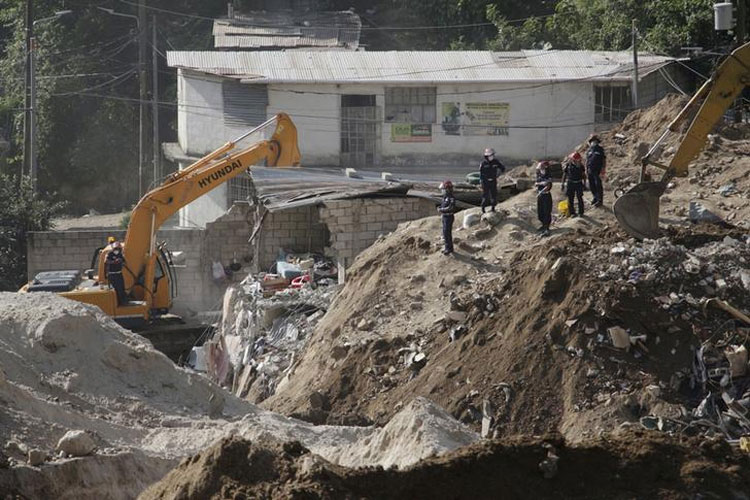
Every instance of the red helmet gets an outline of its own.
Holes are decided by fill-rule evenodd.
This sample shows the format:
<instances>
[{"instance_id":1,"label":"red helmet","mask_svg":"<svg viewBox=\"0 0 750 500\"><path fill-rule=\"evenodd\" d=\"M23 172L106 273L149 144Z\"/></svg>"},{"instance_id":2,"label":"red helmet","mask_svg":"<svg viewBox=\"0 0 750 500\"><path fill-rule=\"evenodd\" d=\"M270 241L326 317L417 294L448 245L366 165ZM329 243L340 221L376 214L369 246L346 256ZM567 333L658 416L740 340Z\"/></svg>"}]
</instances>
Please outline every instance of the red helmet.
<instances>
[{"instance_id":1,"label":"red helmet","mask_svg":"<svg viewBox=\"0 0 750 500\"><path fill-rule=\"evenodd\" d=\"M439 189L451 190L453 189L453 185L452 181L448 180L445 180L440 184Z\"/></svg>"},{"instance_id":2,"label":"red helmet","mask_svg":"<svg viewBox=\"0 0 750 500\"><path fill-rule=\"evenodd\" d=\"M577 151L575 151L571 154L570 154L569 158L574 161L580 161L582 158L579 152Z\"/></svg>"}]
</instances>

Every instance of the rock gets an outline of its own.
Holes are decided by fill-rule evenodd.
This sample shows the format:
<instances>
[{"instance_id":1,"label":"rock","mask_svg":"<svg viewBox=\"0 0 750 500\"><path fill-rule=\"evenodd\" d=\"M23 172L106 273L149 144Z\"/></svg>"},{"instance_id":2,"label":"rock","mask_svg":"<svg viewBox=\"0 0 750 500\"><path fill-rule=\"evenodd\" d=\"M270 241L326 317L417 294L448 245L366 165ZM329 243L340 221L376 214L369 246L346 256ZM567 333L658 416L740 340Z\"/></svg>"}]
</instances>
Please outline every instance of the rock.
<instances>
[{"instance_id":1,"label":"rock","mask_svg":"<svg viewBox=\"0 0 750 500\"><path fill-rule=\"evenodd\" d=\"M482 413L481 436L484 438L488 438L490 435L494 421L494 410L490 401L488 400L483 400L482 409Z\"/></svg>"},{"instance_id":2,"label":"rock","mask_svg":"<svg viewBox=\"0 0 750 500\"><path fill-rule=\"evenodd\" d=\"M454 342L464 335L467 331L466 327L462 325L452 328L449 335L450 339L450 342Z\"/></svg>"},{"instance_id":3,"label":"rock","mask_svg":"<svg viewBox=\"0 0 750 500\"><path fill-rule=\"evenodd\" d=\"M0 371L0 386L4 385L6 382L6 376L3 370L1 368Z\"/></svg>"},{"instance_id":4,"label":"rock","mask_svg":"<svg viewBox=\"0 0 750 500\"><path fill-rule=\"evenodd\" d=\"M657 385L653 384L648 386L645 389L648 394L653 397L656 398L660 397L661 393L661 387Z\"/></svg>"},{"instance_id":5,"label":"rock","mask_svg":"<svg viewBox=\"0 0 750 500\"><path fill-rule=\"evenodd\" d=\"M209 417L213 419L222 417L222 415L225 403L225 399L223 395L218 392L213 392L210 396L208 401L209 403L208 413Z\"/></svg>"},{"instance_id":6,"label":"rock","mask_svg":"<svg viewBox=\"0 0 750 500\"><path fill-rule=\"evenodd\" d=\"M743 285L746 290L750 291L750 271L745 270L741 270L740 273L740 279Z\"/></svg>"},{"instance_id":7,"label":"rock","mask_svg":"<svg viewBox=\"0 0 750 500\"><path fill-rule=\"evenodd\" d=\"M80 430L74 430L72 431L68 431L58 442L57 449L65 453L66 455L75 457L88 455L92 453L96 446L92 438L86 431Z\"/></svg>"},{"instance_id":8,"label":"rock","mask_svg":"<svg viewBox=\"0 0 750 500\"><path fill-rule=\"evenodd\" d=\"M331 355L334 360L338 360L343 359L347 355L349 348L349 344L337 344L332 348Z\"/></svg>"},{"instance_id":9,"label":"rock","mask_svg":"<svg viewBox=\"0 0 750 500\"><path fill-rule=\"evenodd\" d=\"M503 211L492 211L482 214L480 220L485 222L491 226L494 226L500 223L506 218L508 214Z\"/></svg>"},{"instance_id":10,"label":"rock","mask_svg":"<svg viewBox=\"0 0 750 500\"><path fill-rule=\"evenodd\" d=\"M516 229L514 229L508 233L508 236L513 239L519 241L520 241L526 238L524 232Z\"/></svg>"},{"instance_id":11,"label":"rock","mask_svg":"<svg viewBox=\"0 0 750 500\"><path fill-rule=\"evenodd\" d=\"M427 359L426 354L419 352L421 353L416 353L412 359L410 366L413 370L419 370L426 365Z\"/></svg>"},{"instance_id":12,"label":"rock","mask_svg":"<svg viewBox=\"0 0 750 500\"><path fill-rule=\"evenodd\" d=\"M736 189L734 184L733 183L729 183L718 188L716 191L718 193L725 197L727 197L731 195L736 193Z\"/></svg>"},{"instance_id":13,"label":"rock","mask_svg":"<svg viewBox=\"0 0 750 500\"><path fill-rule=\"evenodd\" d=\"M321 409L325 409L328 404L327 397L318 391L314 391L309 395L309 399L310 407L316 410Z\"/></svg>"},{"instance_id":14,"label":"rock","mask_svg":"<svg viewBox=\"0 0 750 500\"><path fill-rule=\"evenodd\" d=\"M748 352L744 345L739 346L730 346L729 349L725 351L725 355L730 365L730 372L732 377L741 377L746 374L748 367Z\"/></svg>"},{"instance_id":15,"label":"rock","mask_svg":"<svg viewBox=\"0 0 750 500\"><path fill-rule=\"evenodd\" d=\"M480 221L480 214L476 213L471 213L467 212L464 216L462 224L463 228L467 229L479 223Z\"/></svg>"},{"instance_id":16,"label":"rock","mask_svg":"<svg viewBox=\"0 0 750 500\"><path fill-rule=\"evenodd\" d=\"M444 319L451 322L461 323L466 320L466 313L459 311L450 311L445 314Z\"/></svg>"},{"instance_id":17,"label":"rock","mask_svg":"<svg viewBox=\"0 0 750 500\"><path fill-rule=\"evenodd\" d=\"M630 341L630 337L627 331L622 328L618 326L608 328L608 332L614 346L619 349L628 349L631 343Z\"/></svg>"},{"instance_id":18,"label":"rock","mask_svg":"<svg viewBox=\"0 0 750 500\"><path fill-rule=\"evenodd\" d=\"M36 466L40 465L44 463L47 457L46 453L36 448L29 450L27 459L28 463L32 466Z\"/></svg>"},{"instance_id":19,"label":"rock","mask_svg":"<svg viewBox=\"0 0 750 500\"><path fill-rule=\"evenodd\" d=\"M691 201L689 208L689 218L691 222L698 223L698 222L717 223L722 222L722 218L715 214L705 207L701 202Z\"/></svg>"},{"instance_id":20,"label":"rock","mask_svg":"<svg viewBox=\"0 0 750 500\"><path fill-rule=\"evenodd\" d=\"M358 323L357 325L357 329L362 330L368 330L370 326L370 324L368 320L364 318L362 318Z\"/></svg>"}]
</instances>

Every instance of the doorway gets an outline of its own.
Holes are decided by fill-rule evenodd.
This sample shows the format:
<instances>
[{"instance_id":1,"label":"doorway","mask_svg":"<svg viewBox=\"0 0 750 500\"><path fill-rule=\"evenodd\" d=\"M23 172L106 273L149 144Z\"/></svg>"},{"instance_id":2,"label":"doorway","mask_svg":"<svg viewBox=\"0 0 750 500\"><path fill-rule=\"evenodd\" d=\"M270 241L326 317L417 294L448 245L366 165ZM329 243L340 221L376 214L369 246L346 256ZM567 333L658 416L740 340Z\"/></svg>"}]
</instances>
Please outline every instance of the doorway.
<instances>
[{"instance_id":1,"label":"doorway","mask_svg":"<svg viewBox=\"0 0 750 500\"><path fill-rule=\"evenodd\" d=\"M377 105L375 95L341 95L341 152L340 159L342 167L351 167L356 168L371 167L379 163L381 119Z\"/></svg>"}]
</instances>

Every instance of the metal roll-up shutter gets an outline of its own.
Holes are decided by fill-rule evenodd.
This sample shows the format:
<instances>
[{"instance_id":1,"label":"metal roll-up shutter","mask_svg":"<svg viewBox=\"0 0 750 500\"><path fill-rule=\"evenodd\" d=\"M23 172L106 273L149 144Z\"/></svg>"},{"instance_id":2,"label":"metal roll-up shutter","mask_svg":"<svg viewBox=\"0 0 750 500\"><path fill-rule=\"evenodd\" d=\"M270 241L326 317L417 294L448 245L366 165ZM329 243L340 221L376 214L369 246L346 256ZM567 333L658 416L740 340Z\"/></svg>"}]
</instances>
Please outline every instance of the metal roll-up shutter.
<instances>
[{"instance_id":1,"label":"metal roll-up shutter","mask_svg":"<svg viewBox=\"0 0 750 500\"><path fill-rule=\"evenodd\" d=\"M268 95L267 85L255 84L243 84L231 81L222 82L223 105L223 115L224 125L244 129L255 127L266 121L267 117Z\"/></svg>"}]
</instances>

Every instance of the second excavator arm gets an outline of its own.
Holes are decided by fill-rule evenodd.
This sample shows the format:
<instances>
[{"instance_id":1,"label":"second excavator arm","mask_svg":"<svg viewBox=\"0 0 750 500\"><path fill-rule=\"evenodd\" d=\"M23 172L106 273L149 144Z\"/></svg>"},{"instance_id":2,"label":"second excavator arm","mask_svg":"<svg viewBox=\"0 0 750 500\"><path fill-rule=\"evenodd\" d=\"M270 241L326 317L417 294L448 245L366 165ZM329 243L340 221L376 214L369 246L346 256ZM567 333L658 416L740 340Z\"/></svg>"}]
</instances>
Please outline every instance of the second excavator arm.
<instances>
[{"instance_id":1,"label":"second excavator arm","mask_svg":"<svg viewBox=\"0 0 750 500\"><path fill-rule=\"evenodd\" d=\"M615 201L613 209L619 223L630 235L640 239L658 237L659 199L664 192L668 181L674 176L683 177L687 176L689 163L700 153L704 146L708 135L721 118L724 113L750 82L750 42L734 50L719 66L708 81L701 87L669 125L667 129L642 159L641 182ZM681 123L694 111L702 98L701 105L669 164L665 165L651 159L656 150L669 134L676 131ZM664 170L662 180L655 182L645 182L645 171L650 164Z\"/></svg>"}]
</instances>

